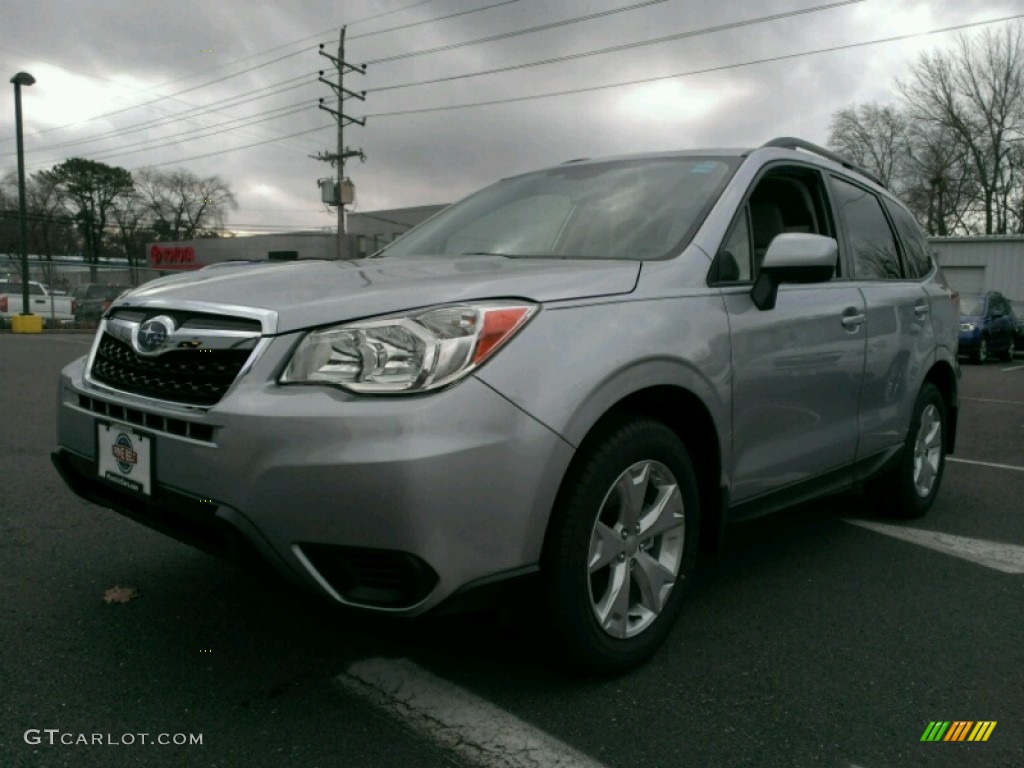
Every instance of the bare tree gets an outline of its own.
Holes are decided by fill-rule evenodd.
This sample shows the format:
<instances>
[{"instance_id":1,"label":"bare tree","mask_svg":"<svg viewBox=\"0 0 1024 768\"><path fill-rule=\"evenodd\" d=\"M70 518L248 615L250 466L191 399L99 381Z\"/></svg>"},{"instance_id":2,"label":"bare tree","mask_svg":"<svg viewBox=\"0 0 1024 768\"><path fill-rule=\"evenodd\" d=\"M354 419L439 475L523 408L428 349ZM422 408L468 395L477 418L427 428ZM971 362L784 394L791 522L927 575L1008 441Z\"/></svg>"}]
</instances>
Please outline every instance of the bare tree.
<instances>
[{"instance_id":1,"label":"bare tree","mask_svg":"<svg viewBox=\"0 0 1024 768\"><path fill-rule=\"evenodd\" d=\"M53 255L78 252L78 244L74 224L64 207L64 202L60 189L42 173L34 173L26 181L26 223L27 245L29 253L38 255L43 261L44 280L52 285L56 284L52 267ZM19 215L17 172L12 170L0 178L0 252L20 253Z\"/></svg>"},{"instance_id":2,"label":"bare tree","mask_svg":"<svg viewBox=\"0 0 1024 768\"><path fill-rule=\"evenodd\" d=\"M164 171L153 169L142 169L136 173L137 187L141 200L153 217L153 229L165 240L182 240L202 236L209 231L224 225L228 211L237 209L238 205L228 183L217 176L200 177L190 171L183 169Z\"/></svg>"},{"instance_id":3,"label":"bare tree","mask_svg":"<svg viewBox=\"0 0 1024 768\"><path fill-rule=\"evenodd\" d=\"M921 123L912 123L908 135L908 154L905 166L905 185L900 194L930 235L945 236L957 234L967 235L973 232L970 213L979 199L979 189L968 149L955 133L943 128Z\"/></svg>"},{"instance_id":4,"label":"bare tree","mask_svg":"<svg viewBox=\"0 0 1024 768\"><path fill-rule=\"evenodd\" d=\"M116 228L117 246L128 262L132 285L137 285L139 281L138 270L139 266L145 263L145 248L147 240L157 239L151 227L149 212L141 195L134 191L119 199L112 209L111 215Z\"/></svg>"},{"instance_id":5,"label":"bare tree","mask_svg":"<svg viewBox=\"0 0 1024 768\"><path fill-rule=\"evenodd\" d=\"M897 106L874 103L854 105L834 113L831 124L829 145L839 153L878 176L888 188L897 186L903 173L903 165L908 157L908 119Z\"/></svg>"},{"instance_id":6,"label":"bare tree","mask_svg":"<svg viewBox=\"0 0 1024 768\"><path fill-rule=\"evenodd\" d=\"M951 132L965 147L973 169L980 194L981 210L977 213L983 219L985 234L1005 233L1010 219L1005 207L1009 202L1010 190L1020 185L1019 167L1011 161L1011 147L1021 137L1024 126L1024 30L1018 25L1004 27L998 31L988 31L976 38L960 37L952 50L922 54L911 70L910 78L897 82L912 116L923 123Z\"/></svg>"}]
</instances>

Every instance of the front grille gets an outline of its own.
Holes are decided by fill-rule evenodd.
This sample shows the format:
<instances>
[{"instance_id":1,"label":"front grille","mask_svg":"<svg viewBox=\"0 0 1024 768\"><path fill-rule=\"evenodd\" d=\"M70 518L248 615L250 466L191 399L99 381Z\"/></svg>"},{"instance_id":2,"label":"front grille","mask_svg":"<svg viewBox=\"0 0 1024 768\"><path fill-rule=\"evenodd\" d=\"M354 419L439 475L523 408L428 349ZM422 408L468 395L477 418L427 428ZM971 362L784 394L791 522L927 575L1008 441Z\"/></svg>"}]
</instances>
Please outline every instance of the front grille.
<instances>
[{"instance_id":1,"label":"front grille","mask_svg":"<svg viewBox=\"0 0 1024 768\"><path fill-rule=\"evenodd\" d=\"M405 608L414 605L426 597L438 582L437 573L420 558L404 552L315 544L302 544L301 549L321 577L349 603L380 607Z\"/></svg>"},{"instance_id":2,"label":"front grille","mask_svg":"<svg viewBox=\"0 0 1024 768\"><path fill-rule=\"evenodd\" d=\"M98 346L91 370L92 377L97 381L122 391L163 400L196 405L214 405L220 400L237 377L252 352L251 344L245 349L179 349L166 352L157 357L144 357L137 354L130 346L105 332Z\"/></svg>"}]
</instances>

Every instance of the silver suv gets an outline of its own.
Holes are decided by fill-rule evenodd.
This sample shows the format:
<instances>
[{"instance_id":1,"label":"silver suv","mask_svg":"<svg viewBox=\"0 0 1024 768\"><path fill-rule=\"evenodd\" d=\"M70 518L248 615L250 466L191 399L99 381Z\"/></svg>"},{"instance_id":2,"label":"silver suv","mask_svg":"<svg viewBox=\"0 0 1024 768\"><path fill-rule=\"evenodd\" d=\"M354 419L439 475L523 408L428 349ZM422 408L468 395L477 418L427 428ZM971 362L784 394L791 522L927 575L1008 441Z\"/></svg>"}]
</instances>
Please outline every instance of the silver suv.
<instances>
[{"instance_id":1,"label":"silver suv","mask_svg":"<svg viewBox=\"0 0 1024 768\"><path fill-rule=\"evenodd\" d=\"M370 259L220 267L154 281L118 299L104 317L90 353L60 373L57 466L70 488L83 497L212 552L256 557L339 603L390 614L417 615L499 582L539 571L538 597L568 658L590 669L619 672L649 657L672 628L699 545L713 547L728 523L863 484L873 510L905 518L924 514L933 503L954 440L958 407L958 307L913 218L879 183L833 154L796 139L776 139L757 149L681 152L578 161L502 180L436 215Z\"/></svg>"}]
</instances>

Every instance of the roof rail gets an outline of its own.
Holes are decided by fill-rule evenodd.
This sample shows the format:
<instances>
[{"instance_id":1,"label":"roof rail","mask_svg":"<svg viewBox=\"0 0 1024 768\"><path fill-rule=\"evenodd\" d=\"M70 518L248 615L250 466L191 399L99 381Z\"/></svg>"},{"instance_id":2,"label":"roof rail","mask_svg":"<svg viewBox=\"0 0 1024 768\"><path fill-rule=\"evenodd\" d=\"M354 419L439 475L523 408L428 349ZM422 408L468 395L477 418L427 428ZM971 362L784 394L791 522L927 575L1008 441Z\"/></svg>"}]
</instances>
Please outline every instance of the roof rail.
<instances>
[{"instance_id":1,"label":"roof rail","mask_svg":"<svg viewBox=\"0 0 1024 768\"><path fill-rule=\"evenodd\" d=\"M839 164L843 167L861 174L883 188L887 188L885 184L877 175L851 162L842 156L829 150L802 139L791 137L779 137L769 141L761 146L765 148L772 147L796 150L800 149L817 154Z\"/></svg>"}]
</instances>

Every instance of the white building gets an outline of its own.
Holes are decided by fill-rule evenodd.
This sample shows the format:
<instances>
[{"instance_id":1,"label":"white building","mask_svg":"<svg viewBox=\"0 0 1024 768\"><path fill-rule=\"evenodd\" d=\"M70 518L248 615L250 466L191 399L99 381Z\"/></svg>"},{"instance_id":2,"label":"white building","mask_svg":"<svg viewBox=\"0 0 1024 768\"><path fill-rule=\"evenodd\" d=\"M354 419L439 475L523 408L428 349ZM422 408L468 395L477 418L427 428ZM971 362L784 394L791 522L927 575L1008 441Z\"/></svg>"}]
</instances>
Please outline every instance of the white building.
<instances>
[{"instance_id":1,"label":"white building","mask_svg":"<svg viewBox=\"0 0 1024 768\"><path fill-rule=\"evenodd\" d=\"M962 293L981 293L989 291L998 291L1011 300L1024 306L1024 236L1014 235L1010 236L983 236L931 238L930 242L945 276L953 288Z\"/></svg>"}]
</instances>

